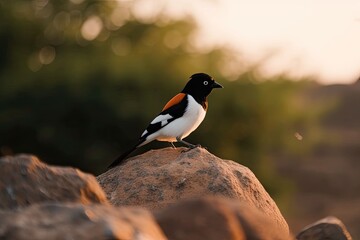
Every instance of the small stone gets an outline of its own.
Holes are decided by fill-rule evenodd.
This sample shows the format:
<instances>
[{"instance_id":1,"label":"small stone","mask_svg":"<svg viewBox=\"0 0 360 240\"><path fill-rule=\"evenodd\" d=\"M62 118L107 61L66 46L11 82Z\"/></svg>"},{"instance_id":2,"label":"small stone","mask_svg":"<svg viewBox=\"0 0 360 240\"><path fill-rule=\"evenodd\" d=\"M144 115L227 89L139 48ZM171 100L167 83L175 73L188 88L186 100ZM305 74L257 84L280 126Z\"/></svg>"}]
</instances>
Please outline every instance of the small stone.
<instances>
[{"instance_id":1,"label":"small stone","mask_svg":"<svg viewBox=\"0 0 360 240\"><path fill-rule=\"evenodd\" d=\"M330 216L320 220L310 225L305 227L296 237L296 239L301 240L352 240L352 238L350 234L343 223L338 218Z\"/></svg>"}]
</instances>

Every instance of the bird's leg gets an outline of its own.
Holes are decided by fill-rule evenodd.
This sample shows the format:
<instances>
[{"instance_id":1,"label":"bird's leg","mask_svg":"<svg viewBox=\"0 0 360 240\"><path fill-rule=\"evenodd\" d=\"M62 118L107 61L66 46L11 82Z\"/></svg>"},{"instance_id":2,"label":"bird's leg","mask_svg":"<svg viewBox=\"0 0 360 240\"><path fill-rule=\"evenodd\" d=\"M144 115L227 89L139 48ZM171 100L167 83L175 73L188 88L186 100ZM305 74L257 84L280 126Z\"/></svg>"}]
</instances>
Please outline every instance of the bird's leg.
<instances>
[{"instance_id":1,"label":"bird's leg","mask_svg":"<svg viewBox=\"0 0 360 240\"><path fill-rule=\"evenodd\" d=\"M172 146L172 148L176 149L175 144L174 146L173 142L170 142L170 143Z\"/></svg>"},{"instance_id":2,"label":"bird's leg","mask_svg":"<svg viewBox=\"0 0 360 240\"><path fill-rule=\"evenodd\" d=\"M187 146L188 148L187 152L188 151L192 149L197 147L201 147L201 145L197 144L199 145L195 145L187 142L181 139L179 138L181 137L176 137L177 142L179 142Z\"/></svg>"},{"instance_id":3,"label":"bird's leg","mask_svg":"<svg viewBox=\"0 0 360 240\"><path fill-rule=\"evenodd\" d=\"M195 145L190 143L189 143L183 140L179 137L176 137L177 142L179 142L185 145L189 148L192 149L198 146Z\"/></svg>"}]
</instances>

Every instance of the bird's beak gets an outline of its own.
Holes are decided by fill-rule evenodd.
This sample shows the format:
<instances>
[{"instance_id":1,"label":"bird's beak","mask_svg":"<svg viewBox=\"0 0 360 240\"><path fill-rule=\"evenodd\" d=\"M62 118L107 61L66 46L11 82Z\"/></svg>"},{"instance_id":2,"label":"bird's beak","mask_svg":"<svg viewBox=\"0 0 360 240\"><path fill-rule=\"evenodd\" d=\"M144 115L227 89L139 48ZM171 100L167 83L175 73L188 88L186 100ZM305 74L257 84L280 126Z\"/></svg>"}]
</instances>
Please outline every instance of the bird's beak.
<instances>
[{"instance_id":1,"label":"bird's beak","mask_svg":"<svg viewBox=\"0 0 360 240\"><path fill-rule=\"evenodd\" d=\"M215 81L214 81L212 85L212 88L223 88L223 86L218 83Z\"/></svg>"}]
</instances>

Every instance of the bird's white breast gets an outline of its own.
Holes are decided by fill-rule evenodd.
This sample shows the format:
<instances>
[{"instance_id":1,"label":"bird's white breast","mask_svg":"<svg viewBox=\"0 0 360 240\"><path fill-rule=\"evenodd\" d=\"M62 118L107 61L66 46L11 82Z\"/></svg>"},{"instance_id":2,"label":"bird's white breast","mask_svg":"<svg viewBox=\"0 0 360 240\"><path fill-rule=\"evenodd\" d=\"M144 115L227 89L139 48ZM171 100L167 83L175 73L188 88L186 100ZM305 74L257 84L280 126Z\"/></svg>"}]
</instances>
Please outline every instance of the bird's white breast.
<instances>
[{"instance_id":1,"label":"bird's white breast","mask_svg":"<svg viewBox=\"0 0 360 240\"><path fill-rule=\"evenodd\" d=\"M187 95L188 105L185 112L183 116L171 122L159 131L159 135L156 139L160 141L176 141L176 137L182 139L186 137L198 127L205 118L206 112L202 106L198 103L196 101L191 95Z\"/></svg>"}]
</instances>

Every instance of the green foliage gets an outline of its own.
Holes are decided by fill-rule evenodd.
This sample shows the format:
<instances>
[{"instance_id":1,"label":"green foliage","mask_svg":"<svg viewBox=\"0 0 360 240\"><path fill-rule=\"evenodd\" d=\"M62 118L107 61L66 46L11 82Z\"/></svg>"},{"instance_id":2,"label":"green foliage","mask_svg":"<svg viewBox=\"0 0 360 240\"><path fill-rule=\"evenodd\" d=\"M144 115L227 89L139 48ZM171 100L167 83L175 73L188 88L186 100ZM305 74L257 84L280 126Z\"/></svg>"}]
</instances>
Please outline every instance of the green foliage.
<instances>
[{"instance_id":1,"label":"green foliage","mask_svg":"<svg viewBox=\"0 0 360 240\"><path fill-rule=\"evenodd\" d=\"M306 150L312 143L303 144L299 148L299 141L293 136L296 131L309 132L316 127L316 118L311 118L312 111L301 104L301 92L312 84L308 82L295 82L282 76L271 79L259 79L255 70L244 73L235 81L229 81L217 70L232 53L227 49L214 49L206 53L194 51L191 38L197 26L190 20L173 21L162 15L150 22L141 21L133 15L130 8L111 1L87 1L77 5L70 1L14 0L0 3L0 44L2 51L0 59L0 146L2 154L26 152L33 153L49 163L74 166L88 172L99 173L111 162L113 157L125 150L135 142L145 127L162 108L164 103L182 88L190 75L196 72L206 72L214 76L225 88L214 92L209 98L210 106L207 117L201 127L188 138L189 142L200 143L222 158L234 159L251 168L271 192L278 193L285 185L276 175L273 162L279 154ZM91 16L97 16L103 24L98 36L92 41L85 40L81 33L83 25ZM169 146L165 143L153 143L142 149ZM124 22L121 26L113 25L113 16ZM120 11L118 15L113 15L115 11Z\"/></svg>"}]
</instances>

